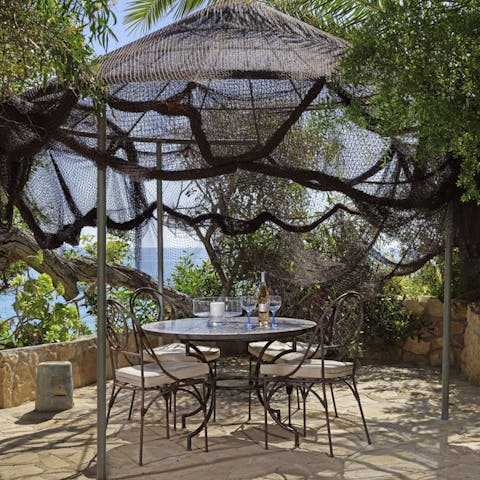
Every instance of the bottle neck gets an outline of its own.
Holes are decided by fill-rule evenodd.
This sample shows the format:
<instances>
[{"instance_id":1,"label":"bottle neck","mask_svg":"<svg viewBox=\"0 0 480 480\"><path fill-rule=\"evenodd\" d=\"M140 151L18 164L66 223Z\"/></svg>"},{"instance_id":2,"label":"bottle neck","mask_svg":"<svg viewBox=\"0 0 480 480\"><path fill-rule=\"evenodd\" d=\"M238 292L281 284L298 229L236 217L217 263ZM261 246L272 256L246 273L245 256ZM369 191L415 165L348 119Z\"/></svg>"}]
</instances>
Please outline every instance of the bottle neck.
<instances>
[{"instance_id":1,"label":"bottle neck","mask_svg":"<svg viewBox=\"0 0 480 480\"><path fill-rule=\"evenodd\" d=\"M261 283L265 284L266 282L266 274L265 272L261 272Z\"/></svg>"}]
</instances>

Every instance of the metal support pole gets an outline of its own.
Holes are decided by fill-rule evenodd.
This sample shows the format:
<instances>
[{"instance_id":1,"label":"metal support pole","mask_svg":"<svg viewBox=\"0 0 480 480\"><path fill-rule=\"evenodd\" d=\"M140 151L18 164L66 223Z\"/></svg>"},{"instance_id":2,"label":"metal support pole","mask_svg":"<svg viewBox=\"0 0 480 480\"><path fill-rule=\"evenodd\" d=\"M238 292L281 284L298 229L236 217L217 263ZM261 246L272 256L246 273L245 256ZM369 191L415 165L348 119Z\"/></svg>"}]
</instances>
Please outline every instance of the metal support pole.
<instances>
[{"instance_id":1,"label":"metal support pole","mask_svg":"<svg viewBox=\"0 0 480 480\"><path fill-rule=\"evenodd\" d=\"M444 292L443 315L443 338L442 361L442 412L441 416L442 420L448 420L449 416L449 378L450 356L450 336L451 314L451 291L452 269L452 256L453 234L453 205L451 201L447 208L445 223L445 250L444 273Z\"/></svg>"},{"instance_id":2,"label":"metal support pole","mask_svg":"<svg viewBox=\"0 0 480 480\"><path fill-rule=\"evenodd\" d=\"M106 328L105 324L106 314L106 172L105 168L97 167L97 476L97 480L106 480L106 474ZM106 115L105 110L97 118L97 147L99 151L106 151Z\"/></svg>"},{"instance_id":3,"label":"metal support pole","mask_svg":"<svg viewBox=\"0 0 480 480\"><path fill-rule=\"evenodd\" d=\"M160 298L161 315L161 319L164 320L164 300L163 296L164 290L164 273L163 254L164 250L163 239L163 182L159 179L156 183L157 205L157 271L158 291L162 294ZM156 142L156 151L157 167L162 168L162 142Z\"/></svg>"}]
</instances>

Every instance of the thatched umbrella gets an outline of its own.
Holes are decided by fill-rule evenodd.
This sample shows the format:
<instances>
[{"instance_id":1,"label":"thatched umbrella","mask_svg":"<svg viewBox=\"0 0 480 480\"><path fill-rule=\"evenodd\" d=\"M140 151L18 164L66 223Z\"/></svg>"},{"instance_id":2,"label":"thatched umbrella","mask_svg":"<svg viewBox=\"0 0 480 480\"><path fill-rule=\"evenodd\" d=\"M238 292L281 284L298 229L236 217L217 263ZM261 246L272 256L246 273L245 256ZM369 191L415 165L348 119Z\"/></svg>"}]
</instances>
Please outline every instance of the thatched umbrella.
<instances>
[{"instance_id":1,"label":"thatched umbrella","mask_svg":"<svg viewBox=\"0 0 480 480\"><path fill-rule=\"evenodd\" d=\"M279 12L259 2L248 3L230 0L208 8L120 48L101 59L99 76L110 85L107 115L98 122L98 151L108 150L107 140L153 141L157 144L197 144L200 153L198 163L186 173L171 173L170 178L204 177L234 171L241 163L265 158L275 149L289 129L320 94L348 43ZM100 347L105 344L105 197L105 168L98 168L98 175L98 347L98 478L105 478L105 353ZM175 158L170 165L161 164L161 148L156 148L157 163L153 166L138 159L116 166L125 173L142 178L168 178L168 172L159 173L160 168L174 170ZM75 136L90 136L94 127L88 118L76 118ZM72 141L69 145L73 150L78 146ZM102 156L98 155L98 165L102 164ZM227 122L231 129L224 130ZM160 210L157 218L163 218Z\"/></svg>"}]
</instances>

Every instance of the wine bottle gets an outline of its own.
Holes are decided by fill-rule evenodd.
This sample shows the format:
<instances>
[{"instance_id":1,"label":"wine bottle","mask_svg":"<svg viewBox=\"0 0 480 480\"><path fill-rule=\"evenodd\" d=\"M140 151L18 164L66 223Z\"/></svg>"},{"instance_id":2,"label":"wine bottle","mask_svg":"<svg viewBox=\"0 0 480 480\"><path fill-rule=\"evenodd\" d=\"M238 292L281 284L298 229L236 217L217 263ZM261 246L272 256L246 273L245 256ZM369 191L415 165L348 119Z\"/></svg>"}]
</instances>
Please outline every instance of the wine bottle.
<instances>
[{"instance_id":1,"label":"wine bottle","mask_svg":"<svg viewBox=\"0 0 480 480\"><path fill-rule=\"evenodd\" d=\"M261 280L258 298L258 320L260 326L264 326L268 325L269 321L269 309L270 297L267 285L266 284L266 277L265 272L261 272Z\"/></svg>"}]
</instances>

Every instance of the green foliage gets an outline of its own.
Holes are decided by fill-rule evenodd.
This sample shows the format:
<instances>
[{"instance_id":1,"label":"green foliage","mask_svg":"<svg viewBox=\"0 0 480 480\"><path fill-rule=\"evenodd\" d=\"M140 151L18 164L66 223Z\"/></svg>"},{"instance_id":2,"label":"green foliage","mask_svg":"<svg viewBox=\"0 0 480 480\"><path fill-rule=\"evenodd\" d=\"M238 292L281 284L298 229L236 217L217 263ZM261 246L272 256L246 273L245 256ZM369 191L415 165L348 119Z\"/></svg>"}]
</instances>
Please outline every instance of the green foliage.
<instances>
[{"instance_id":1,"label":"green foliage","mask_svg":"<svg viewBox=\"0 0 480 480\"><path fill-rule=\"evenodd\" d=\"M458 184L464 189L463 200L480 200L476 178L480 172L480 99L477 93L480 89L480 11L477 1L436 2L424 0L406 0L401 2L385 1L383 11L369 17L352 37L352 48L344 58L342 74L344 80L361 89L365 86L373 87L374 96L369 99L369 106L372 116L379 121L379 134L400 137L407 134L416 139L416 162L434 162L448 155L458 160L460 169Z\"/></svg>"},{"instance_id":2,"label":"green foliage","mask_svg":"<svg viewBox=\"0 0 480 480\"><path fill-rule=\"evenodd\" d=\"M175 18L182 17L199 7L211 3L215 3L215 1L201 0L131 0L128 4L124 21L130 30L135 30L139 29L143 31L147 31L153 27L160 19L174 11Z\"/></svg>"},{"instance_id":3,"label":"green foliage","mask_svg":"<svg viewBox=\"0 0 480 480\"><path fill-rule=\"evenodd\" d=\"M4 290L13 290L15 297L13 307L15 315L7 319L0 319L0 345L11 347L33 345L50 342L68 341L90 332L79 316L79 306L85 306L89 315L96 315L96 286L89 284L80 284L81 295L68 303L61 298L64 292L62 284L55 287L50 276L43 272L36 277L31 274L26 262L20 261L11 264L3 273ZM107 259L110 265L124 265L131 261L131 251L128 237L117 237L113 235L107 235ZM62 251L63 255L68 259L76 258L84 252L91 256L96 256L97 246L95 237L91 235L84 235L81 240L81 248L69 248ZM131 292L125 289L108 287L108 295L124 305L128 305ZM29 263L33 268L38 267L43 263L43 254L40 249L34 257L29 259ZM148 318L150 305L145 304L145 312L144 317Z\"/></svg>"},{"instance_id":4,"label":"green foliage","mask_svg":"<svg viewBox=\"0 0 480 480\"><path fill-rule=\"evenodd\" d=\"M209 260L203 261L201 265L195 265L193 261L193 255L189 254L182 257L173 270L170 279L174 288L179 291L193 297L215 296L221 294L221 284L217 274L213 268Z\"/></svg>"},{"instance_id":5,"label":"green foliage","mask_svg":"<svg viewBox=\"0 0 480 480\"><path fill-rule=\"evenodd\" d=\"M336 35L346 36L359 24L373 14L382 9L384 0L263 0L268 4L285 13L295 17L307 23ZM217 0L131 0L128 5L125 21L131 30L139 29L146 31L152 28L160 19L173 12L176 19L191 13L195 9L220 2ZM246 3L253 0L245 0Z\"/></svg>"},{"instance_id":6,"label":"green foliage","mask_svg":"<svg viewBox=\"0 0 480 480\"><path fill-rule=\"evenodd\" d=\"M1 342L3 346L17 347L70 340L81 334L89 333L85 326L81 322L76 304L64 302L61 298L64 292L62 284L55 287L50 276L45 273L39 274L37 278L30 276L27 270L26 274L18 274L12 279L10 284L15 293L15 300L13 304L15 315L1 323L0 332Z\"/></svg>"},{"instance_id":7,"label":"green foliage","mask_svg":"<svg viewBox=\"0 0 480 480\"><path fill-rule=\"evenodd\" d=\"M84 95L91 95L97 99L98 92L93 67L94 52L89 43L95 39L105 46L109 35L113 35L109 25L115 18L109 7L109 0L64 0L58 1L46 0L26 0L19 2L15 0L6 0L1 3L0 14L0 100L12 95L18 94L35 85L44 84L55 76L61 83L74 86Z\"/></svg>"},{"instance_id":8,"label":"green foliage","mask_svg":"<svg viewBox=\"0 0 480 480\"><path fill-rule=\"evenodd\" d=\"M423 295L433 296L443 301L444 287L443 283L444 261L444 256L437 256L416 272L407 276L399 277L394 280L397 284L403 295L412 298L416 298ZM454 249L452 261L452 298L461 298L460 273L460 255L458 249Z\"/></svg>"},{"instance_id":9,"label":"green foliage","mask_svg":"<svg viewBox=\"0 0 480 480\"><path fill-rule=\"evenodd\" d=\"M421 319L412 313L406 310L403 304L403 298L398 295L398 287L393 283L386 285L382 293L366 302L365 311L365 335L371 337L379 337L383 339L388 343L397 345L403 343L407 337L416 333L424 326Z\"/></svg>"},{"instance_id":10,"label":"green foliage","mask_svg":"<svg viewBox=\"0 0 480 480\"><path fill-rule=\"evenodd\" d=\"M132 262L132 258L130 235L125 235L121 237L115 235L107 234L106 251L106 262L110 265L124 265ZM97 255L97 243L96 238L92 235L82 235L81 240L81 245L86 254L96 258Z\"/></svg>"},{"instance_id":11,"label":"green foliage","mask_svg":"<svg viewBox=\"0 0 480 480\"><path fill-rule=\"evenodd\" d=\"M363 23L378 12L382 11L385 0L267 0L266 3L270 4L276 8L286 13L316 27L340 37L348 39L350 34Z\"/></svg>"}]
</instances>

